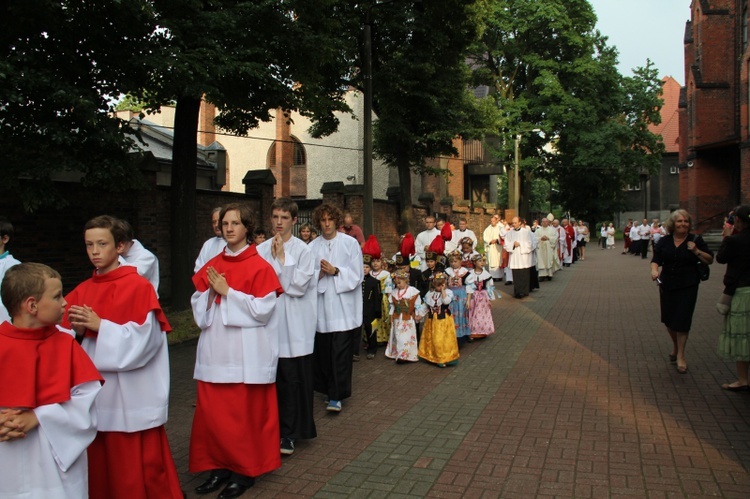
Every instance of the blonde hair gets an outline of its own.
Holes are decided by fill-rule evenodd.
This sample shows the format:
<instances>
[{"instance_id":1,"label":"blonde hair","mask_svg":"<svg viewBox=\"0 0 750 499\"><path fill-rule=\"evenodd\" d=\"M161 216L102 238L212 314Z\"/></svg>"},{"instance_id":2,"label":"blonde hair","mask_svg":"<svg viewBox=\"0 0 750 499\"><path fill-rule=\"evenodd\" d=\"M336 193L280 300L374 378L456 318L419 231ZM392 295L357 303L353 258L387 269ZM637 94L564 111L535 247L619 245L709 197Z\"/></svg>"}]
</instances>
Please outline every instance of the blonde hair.
<instances>
[{"instance_id":1,"label":"blonde hair","mask_svg":"<svg viewBox=\"0 0 750 499\"><path fill-rule=\"evenodd\" d=\"M692 228L692 218L686 210L682 209L678 209L671 213L669 217L665 223L664 222L664 227L668 234L672 234L674 232L676 217L681 216L687 220L689 224L689 232Z\"/></svg>"}]
</instances>

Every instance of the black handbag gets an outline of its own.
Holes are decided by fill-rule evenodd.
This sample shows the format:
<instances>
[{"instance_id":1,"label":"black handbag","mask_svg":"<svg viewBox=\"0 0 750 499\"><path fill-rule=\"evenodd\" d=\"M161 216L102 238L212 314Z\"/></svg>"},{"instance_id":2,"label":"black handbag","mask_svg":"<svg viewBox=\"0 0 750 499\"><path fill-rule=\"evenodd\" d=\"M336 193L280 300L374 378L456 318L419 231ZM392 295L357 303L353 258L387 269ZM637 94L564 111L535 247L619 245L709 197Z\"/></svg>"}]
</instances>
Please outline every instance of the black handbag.
<instances>
[{"instance_id":1,"label":"black handbag","mask_svg":"<svg viewBox=\"0 0 750 499\"><path fill-rule=\"evenodd\" d=\"M701 281L707 281L710 276L710 267L702 261L698 260L696 264L696 270ZM692 234L692 241L695 242L696 237Z\"/></svg>"},{"instance_id":2,"label":"black handbag","mask_svg":"<svg viewBox=\"0 0 750 499\"><path fill-rule=\"evenodd\" d=\"M710 275L710 267L706 264L702 262L698 261L696 266L697 272L699 277L701 281L706 281L709 279Z\"/></svg>"}]
</instances>

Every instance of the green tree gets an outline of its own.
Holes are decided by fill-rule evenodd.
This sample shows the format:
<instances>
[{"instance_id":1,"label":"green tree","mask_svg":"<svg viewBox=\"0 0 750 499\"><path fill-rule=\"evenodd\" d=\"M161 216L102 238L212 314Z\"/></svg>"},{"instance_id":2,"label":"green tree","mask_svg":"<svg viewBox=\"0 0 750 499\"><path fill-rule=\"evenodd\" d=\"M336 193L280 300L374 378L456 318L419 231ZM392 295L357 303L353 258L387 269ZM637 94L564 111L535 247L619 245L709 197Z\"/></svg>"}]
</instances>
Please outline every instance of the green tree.
<instances>
[{"instance_id":1,"label":"green tree","mask_svg":"<svg viewBox=\"0 0 750 499\"><path fill-rule=\"evenodd\" d=\"M131 131L110 114L121 94L129 94L128 103L139 103L147 112L167 103L176 104L171 213L173 298L177 306L186 306L191 292L192 263L189 248L194 247L196 162L198 111L203 97L222 111L216 123L225 130L241 134L269 119L276 108L298 111L314 123L312 133L318 136L333 132L338 124L333 111L347 111L343 96L351 70L352 49L344 44L342 15L350 4L344 0L150 0L116 1L31 0L3 3L2 36L4 55L0 63L0 144L5 147L6 163L4 188L23 189L29 208L52 201L51 172L63 170L83 172L83 182L102 188L132 187L140 176L130 162ZM33 179L32 183L22 183L18 177Z\"/></svg>"},{"instance_id":2,"label":"green tree","mask_svg":"<svg viewBox=\"0 0 750 499\"><path fill-rule=\"evenodd\" d=\"M429 2L402 2L389 6L384 3L376 10L372 10L373 26L373 109L378 118L374 126L374 149L377 156L398 170L401 232L414 231L412 207L412 172L437 174L425 167L425 158L458 154L451 142L457 137L473 138L482 136L494 108L478 101L469 90L470 71L466 64L467 49L480 35L487 1L433 0ZM361 72L355 74L354 85L361 88ZM365 9L374 9L378 2L365 3Z\"/></svg>"},{"instance_id":3,"label":"green tree","mask_svg":"<svg viewBox=\"0 0 750 499\"><path fill-rule=\"evenodd\" d=\"M184 249L194 247L197 135L200 104L203 98L221 111L215 122L224 130L241 134L272 118L274 109L295 110L314 121L312 133L318 136L334 132L338 124L333 111L347 111L342 97L346 89L344 77L348 72L348 52L341 44L341 26L337 11L344 0L153 0L156 24L151 45L152 51L144 60L148 76L136 98L155 108L169 102L176 103L171 188L171 220L172 240L171 271L173 286L173 301L176 306L187 306L192 288L190 278L192 271L191 253Z\"/></svg>"},{"instance_id":4,"label":"green tree","mask_svg":"<svg viewBox=\"0 0 750 499\"><path fill-rule=\"evenodd\" d=\"M132 139L131 132L123 123L109 115L114 100L119 94L137 86L139 58L152 30L147 21L151 17L150 2L135 0L129 2L52 0L26 0L22 2L4 2L0 12L0 36L2 55L0 62L0 144L4 154L2 192L19 192L27 210L32 210L42 205L60 204L63 200L51 179L52 172L70 171L83 174L82 182L100 189L119 190L137 185L140 178L129 150Z\"/></svg>"},{"instance_id":5,"label":"green tree","mask_svg":"<svg viewBox=\"0 0 750 499\"><path fill-rule=\"evenodd\" d=\"M638 74L632 79L623 78L616 69L617 52L595 28L596 16L587 0L495 0L481 40L472 51L475 83L489 85L494 91L503 120L497 132L501 140L500 158L512 158L515 136L521 135L521 188L520 214L529 214L532 179L539 175L557 182L560 190L554 200L582 215L614 208L623 196L603 186L620 186L624 180L638 174L639 169L651 165L660 152L657 139L646 128L648 123L658 119L658 103L653 98L651 81ZM598 161L605 155L612 159L607 169ZM555 148L544 148L552 140Z\"/></svg>"},{"instance_id":6,"label":"green tree","mask_svg":"<svg viewBox=\"0 0 750 499\"><path fill-rule=\"evenodd\" d=\"M609 93L615 98L611 108L599 111L604 115L598 119L586 119L581 113L571 118L571 132L561 136L558 144L559 152L554 161L554 168L564 204L572 213L590 220L606 219L611 220L614 214L624 209L625 187L629 184L638 184L640 174L656 174L661 164L661 158L664 148L661 138L648 130L648 124L660 122L659 110L663 102L660 98L661 84L657 71L649 61L645 68L637 68L632 77L620 77L617 87L609 87Z\"/></svg>"}]
</instances>

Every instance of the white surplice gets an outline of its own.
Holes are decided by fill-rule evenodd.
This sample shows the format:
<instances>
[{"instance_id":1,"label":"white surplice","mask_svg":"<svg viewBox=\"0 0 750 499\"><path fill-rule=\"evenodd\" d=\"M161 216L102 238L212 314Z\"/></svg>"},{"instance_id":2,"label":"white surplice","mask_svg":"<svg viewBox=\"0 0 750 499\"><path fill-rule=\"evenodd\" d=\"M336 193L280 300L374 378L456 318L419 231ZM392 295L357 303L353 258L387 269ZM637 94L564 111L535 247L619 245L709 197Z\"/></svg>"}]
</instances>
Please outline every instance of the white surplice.
<instances>
[{"instance_id":1,"label":"white surplice","mask_svg":"<svg viewBox=\"0 0 750 499\"><path fill-rule=\"evenodd\" d=\"M35 407L34 412L40 425L28 433L25 438L0 443L0 499L63 499L88 497L88 467L86 449L95 438L97 430L94 402L102 387L99 381L90 381L71 388L71 399L65 402Z\"/></svg>"},{"instance_id":2,"label":"white surplice","mask_svg":"<svg viewBox=\"0 0 750 499\"><path fill-rule=\"evenodd\" d=\"M204 243L195 262L194 273L196 273L210 260L222 252L226 246L226 242L221 235L207 239Z\"/></svg>"},{"instance_id":3,"label":"white surplice","mask_svg":"<svg viewBox=\"0 0 750 499\"><path fill-rule=\"evenodd\" d=\"M278 317L279 345L279 357L284 358L300 357L312 354L317 322L317 291L314 258L309 246L296 237L292 236L284 244L285 261L283 267L278 258L272 258L273 237L257 246L258 254L274 268L284 291L277 301L275 313Z\"/></svg>"},{"instance_id":4,"label":"white surplice","mask_svg":"<svg viewBox=\"0 0 750 499\"><path fill-rule=\"evenodd\" d=\"M322 236L315 239L309 246L314 258L315 272L313 279L317 281L318 304L317 325L316 332L323 333L349 331L361 326L363 318L363 306L361 285L364 278L361 247L355 239L342 233L338 233L331 239L326 239ZM325 260L339 269L339 274L335 276L326 274L320 277L321 260Z\"/></svg>"},{"instance_id":5,"label":"white surplice","mask_svg":"<svg viewBox=\"0 0 750 499\"><path fill-rule=\"evenodd\" d=\"M138 274L146 278L152 285L158 297L158 289L160 280L159 271L159 262L155 254L145 248L138 240L134 239L132 245L128 251L120 256L120 264L137 267Z\"/></svg>"}]
</instances>

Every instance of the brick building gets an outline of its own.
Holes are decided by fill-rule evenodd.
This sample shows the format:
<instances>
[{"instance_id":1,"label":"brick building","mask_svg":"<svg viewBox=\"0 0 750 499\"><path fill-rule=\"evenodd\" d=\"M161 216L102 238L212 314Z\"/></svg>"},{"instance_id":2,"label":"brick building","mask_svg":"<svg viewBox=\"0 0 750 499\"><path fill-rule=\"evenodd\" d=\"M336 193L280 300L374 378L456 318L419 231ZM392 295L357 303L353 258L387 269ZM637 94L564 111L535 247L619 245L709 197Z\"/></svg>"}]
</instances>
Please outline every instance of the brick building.
<instances>
[{"instance_id":1,"label":"brick building","mask_svg":"<svg viewBox=\"0 0 750 499\"><path fill-rule=\"evenodd\" d=\"M220 183L211 188L231 192L242 193L258 179L268 180L270 171L274 197L288 196L296 199L300 207L300 222L307 221L313 208L325 199L335 201L352 214L355 223L361 224L364 189L362 183L364 173L362 121L340 113L339 131L319 140L306 133L311 124L307 118L298 114L274 110L272 121L261 124L244 137L230 134L216 128L213 121L218 111L214 106L204 102L201 107L198 133L199 155L205 150L221 150L215 161ZM459 153L456 157L431 158L426 161L428 168L446 171L444 175L412 175L412 196L417 232L423 230L423 218L430 213L438 213L456 223L459 216L466 217L474 232L483 230L489 223L490 214L497 210L497 180L503 168L485 157L486 149L481 141L454 139L454 146ZM385 252L395 252L399 241L397 200L400 187L397 171L376 160L373 165L374 228ZM158 114L147 116L148 128L170 136L174 118L174 108L165 105ZM346 94L346 101L357 117L363 112L361 95L353 91ZM155 141L151 138L150 149L168 141ZM132 116L122 112L120 117L128 120ZM163 156L172 157L170 151Z\"/></svg>"},{"instance_id":2,"label":"brick building","mask_svg":"<svg viewBox=\"0 0 750 499\"><path fill-rule=\"evenodd\" d=\"M748 130L750 108L748 104L750 63L750 50L748 46L748 0L693 0L691 6L691 19L686 23L685 38L685 85L681 92L679 110L680 131L679 135L680 205L691 213L699 232L720 227L726 212L737 204L750 202L750 136Z\"/></svg>"}]
</instances>

